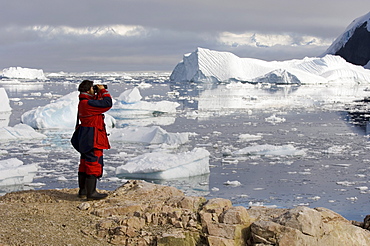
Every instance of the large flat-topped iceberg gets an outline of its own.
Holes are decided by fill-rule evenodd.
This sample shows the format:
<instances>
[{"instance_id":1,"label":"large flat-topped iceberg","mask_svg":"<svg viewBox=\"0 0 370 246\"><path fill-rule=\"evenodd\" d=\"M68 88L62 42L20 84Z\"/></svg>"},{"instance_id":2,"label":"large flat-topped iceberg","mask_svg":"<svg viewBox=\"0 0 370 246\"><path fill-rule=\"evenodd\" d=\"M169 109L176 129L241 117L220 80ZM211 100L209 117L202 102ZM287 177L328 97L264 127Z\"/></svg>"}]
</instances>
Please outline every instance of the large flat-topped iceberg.
<instances>
[{"instance_id":1,"label":"large flat-topped iceberg","mask_svg":"<svg viewBox=\"0 0 370 246\"><path fill-rule=\"evenodd\" d=\"M42 80L47 80L47 79L44 74L42 69L36 69L17 67L11 67L3 69L2 76L3 77L9 78L28 79L35 80L33 79Z\"/></svg>"},{"instance_id":2,"label":"large flat-topped iceberg","mask_svg":"<svg viewBox=\"0 0 370 246\"><path fill-rule=\"evenodd\" d=\"M176 154L172 154L160 152L147 153L133 158L123 165L116 168L116 174L128 178L151 179L170 179L183 178L200 175L207 174L210 172L209 167L209 157L210 153L206 150L201 148L196 148L191 151Z\"/></svg>"},{"instance_id":3,"label":"large flat-topped iceberg","mask_svg":"<svg viewBox=\"0 0 370 246\"><path fill-rule=\"evenodd\" d=\"M23 162L15 158L10 158L12 159L2 160L0 162L0 187L2 186L6 186L26 184L31 183L38 169L38 168L37 164L33 164L23 165Z\"/></svg>"},{"instance_id":4,"label":"large flat-topped iceberg","mask_svg":"<svg viewBox=\"0 0 370 246\"><path fill-rule=\"evenodd\" d=\"M132 127L119 128L115 128L110 130L109 140L112 141L131 142L149 144L159 144L176 145L180 145L185 143L189 141L189 133L170 133L158 126L146 127L136 127L130 126Z\"/></svg>"},{"instance_id":5,"label":"large flat-topped iceberg","mask_svg":"<svg viewBox=\"0 0 370 246\"><path fill-rule=\"evenodd\" d=\"M301 60L273 61L266 61L250 58L241 58L229 52L220 52L202 48L198 48L194 53L184 55L183 61L177 64L170 77L170 80L180 82L184 81L203 82L226 82L234 80L255 83L301 84L321 84L337 82L340 83L369 83L370 79L370 71L361 67L349 63L339 56L327 55L321 58L305 58Z\"/></svg>"}]
</instances>

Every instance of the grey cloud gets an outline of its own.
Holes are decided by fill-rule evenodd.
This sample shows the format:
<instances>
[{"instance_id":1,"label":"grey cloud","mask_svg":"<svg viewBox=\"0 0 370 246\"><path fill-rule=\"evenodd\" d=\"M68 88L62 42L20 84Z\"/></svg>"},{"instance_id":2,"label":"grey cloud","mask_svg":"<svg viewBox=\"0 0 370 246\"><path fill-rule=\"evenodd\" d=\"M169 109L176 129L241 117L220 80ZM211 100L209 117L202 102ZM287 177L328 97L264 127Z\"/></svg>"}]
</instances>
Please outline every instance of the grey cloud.
<instances>
[{"instance_id":1,"label":"grey cloud","mask_svg":"<svg viewBox=\"0 0 370 246\"><path fill-rule=\"evenodd\" d=\"M250 30L266 32L300 32L315 35L336 35L355 18L366 13L368 6L368 0L322 0L300 1L282 0L278 1L270 0L251 1L241 0L226 1L222 0L189 0L185 1L173 0L112 0L108 1L94 0L81 0L77 1L71 0L57 1L35 0L31 1L27 0L0 0L2 8L7 10L5 14L0 15L0 25L18 24L23 25L49 25L88 26L121 24L130 25L141 25L147 27L185 31L207 32L220 31L241 32Z\"/></svg>"},{"instance_id":2,"label":"grey cloud","mask_svg":"<svg viewBox=\"0 0 370 246\"><path fill-rule=\"evenodd\" d=\"M241 57L250 57L268 60L280 60L310 56L317 56L324 52L325 47L287 47L279 46L268 48L255 48L248 46L231 47L218 43L216 39L219 32L224 31L238 33L248 32L269 33L296 33L298 38L302 34L335 39L352 20L367 13L368 0L325 0L299 1L283 0L279 1L269 0L250 1L242 0L190 0L186 1L172 0L111 0L107 1L95 0L58 0L54 1L40 0L0 0L3 12L0 16L0 57L0 68L19 66L44 69L46 71L91 71L160 70L170 71L181 60L184 53L192 52L199 47L232 52ZM23 27L36 25L82 27L117 25L139 25L145 27L148 32L140 36L125 37L113 36L102 37L70 35L43 36L33 31L25 31Z\"/></svg>"}]
</instances>

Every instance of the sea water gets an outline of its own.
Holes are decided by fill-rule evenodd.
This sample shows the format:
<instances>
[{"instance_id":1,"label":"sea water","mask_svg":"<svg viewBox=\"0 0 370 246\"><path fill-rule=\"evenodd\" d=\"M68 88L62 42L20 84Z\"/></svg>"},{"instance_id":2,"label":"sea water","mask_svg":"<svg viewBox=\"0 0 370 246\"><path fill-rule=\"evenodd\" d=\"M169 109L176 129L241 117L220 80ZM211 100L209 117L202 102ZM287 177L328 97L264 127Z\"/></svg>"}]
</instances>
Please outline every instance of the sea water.
<instances>
[{"instance_id":1,"label":"sea water","mask_svg":"<svg viewBox=\"0 0 370 246\"><path fill-rule=\"evenodd\" d=\"M368 214L367 205L369 201L368 180L370 173L370 164L369 144L365 128L353 123L344 109L344 103L311 97L318 88L308 88L310 96L304 99L290 96L302 88L284 86L265 89L240 85L235 90L225 85L185 83L170 83L167 76L161 77L154 76L138 76L130 80L114 80L103 77L90 77L95 81L108 84L108 88L113 97L118 97L122 92L135 86L141 85L140 90L143 100L152 101L168 100L180 102L177 114L173 115L160 114L147 117L121 119L117 121L117 127L124 127L128 125L159 125L168 132L193 132L191 140L174 151L188 151L196 147L206 148L210 153L210 174L186 179L166 180L147 180L156 183L175 186L189 195L199 195L208 198L220 197L230 199L234 205L241 205L246 207L259 205L289 208L301 205L312 207L326 207L342 215L346 218L360 221ZM0 156L0 159L17 158L27 164L36 162L40 165L38 171L31 185L2 188L6 192L23 189L42 189L73 188L77 187L77 172L79 155L71 146L69 140L73 129L40 129L39 132L49 136L45 140L9 141L0 143L1 150L6 150L8 154ZM9 125L13 126L20 122L21 115L32 108L43 106L60 97L76 90L78 84L85 78L79 77L70 78L53 78L46 82L12 81L2 81L0 85L5 88L11 101L12 112ZM115 176L115 168L123 164L130 158L152 151L159 147L142 144L113 142L110 150L105 150L104 161L104 176L98 184L99 189L114 190L125 182L124 178ZM305 154L296 155L252 153L243 155L234 155L235 151L248 147L261 145L285 146L289 145Z\"/></svg>"}]
</instances>

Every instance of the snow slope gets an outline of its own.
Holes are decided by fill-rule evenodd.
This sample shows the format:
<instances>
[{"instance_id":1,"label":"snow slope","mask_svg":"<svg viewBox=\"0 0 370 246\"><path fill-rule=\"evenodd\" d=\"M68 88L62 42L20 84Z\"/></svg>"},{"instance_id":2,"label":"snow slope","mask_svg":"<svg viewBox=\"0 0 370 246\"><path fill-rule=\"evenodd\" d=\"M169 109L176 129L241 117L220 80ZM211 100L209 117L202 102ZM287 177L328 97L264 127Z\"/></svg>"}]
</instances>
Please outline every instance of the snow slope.
<instances>
[{"instance_id":1,"label":"snow slope","mask_svg":"<svg viewBox=\"0 0 370 246\"><path fill-rule=\"evenodd\" d=\"M338 36L338 37L327 50L324 54L335 54L339 49L343 47L352 36L357 28L361 26L366 22L367 22L367 29L370 33L370 27L369 23L370 17L370 11L369 13L354 20L345 30L342 34Z\"/></svg>"},{"instance_id":2,"label":"snow slope","mask_svg":"<svg viewBox=\"0 0 370 246\"><path fill-rule=\"evenodd\" d=\"M170 77L170 81L217 82L226 82L235 80L258 83L264 82L269 83L293 84L323 84L335 82L338 83L346 83L350 82L359 83L368 83L370 80L370 72L362 67L348 63L339 56L327 55L321 58L306 58L299 60L275 61L266 61L250 58L241 58L229 52L220 52L202 48L198 48L193 53L184 55L183 60L174 69Z\"/></svg>"}]
</instances>

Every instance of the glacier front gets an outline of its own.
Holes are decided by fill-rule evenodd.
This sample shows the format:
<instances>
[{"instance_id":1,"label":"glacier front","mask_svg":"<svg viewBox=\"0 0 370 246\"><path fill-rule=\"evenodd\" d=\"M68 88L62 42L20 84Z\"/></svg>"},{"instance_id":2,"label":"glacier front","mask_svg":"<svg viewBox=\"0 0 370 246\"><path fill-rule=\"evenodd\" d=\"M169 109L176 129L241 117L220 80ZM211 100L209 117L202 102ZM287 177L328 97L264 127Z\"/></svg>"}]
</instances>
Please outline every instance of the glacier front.
<instances>
[{"instance_id":1,"label":"glacier front","mask_svg":"<svg viewBox=\"0 0 370 246\"><path fill-rule=\"evenodd\" d=\"M316 57L283 61L266 61L250 58L241 58L229 52L222 52L201 48L196 48L198 49L190 54L184 55L183 60L173 69L170 80L176 82L182 82L186 81L193 82L224 82L237 81L253 83L304 84L311 84L344 83L363 83L367 84L370 79L370 71L361 66L357 66L347 62L339 56L329 55L320 58Z\"/></svg>"}]
</instances>

